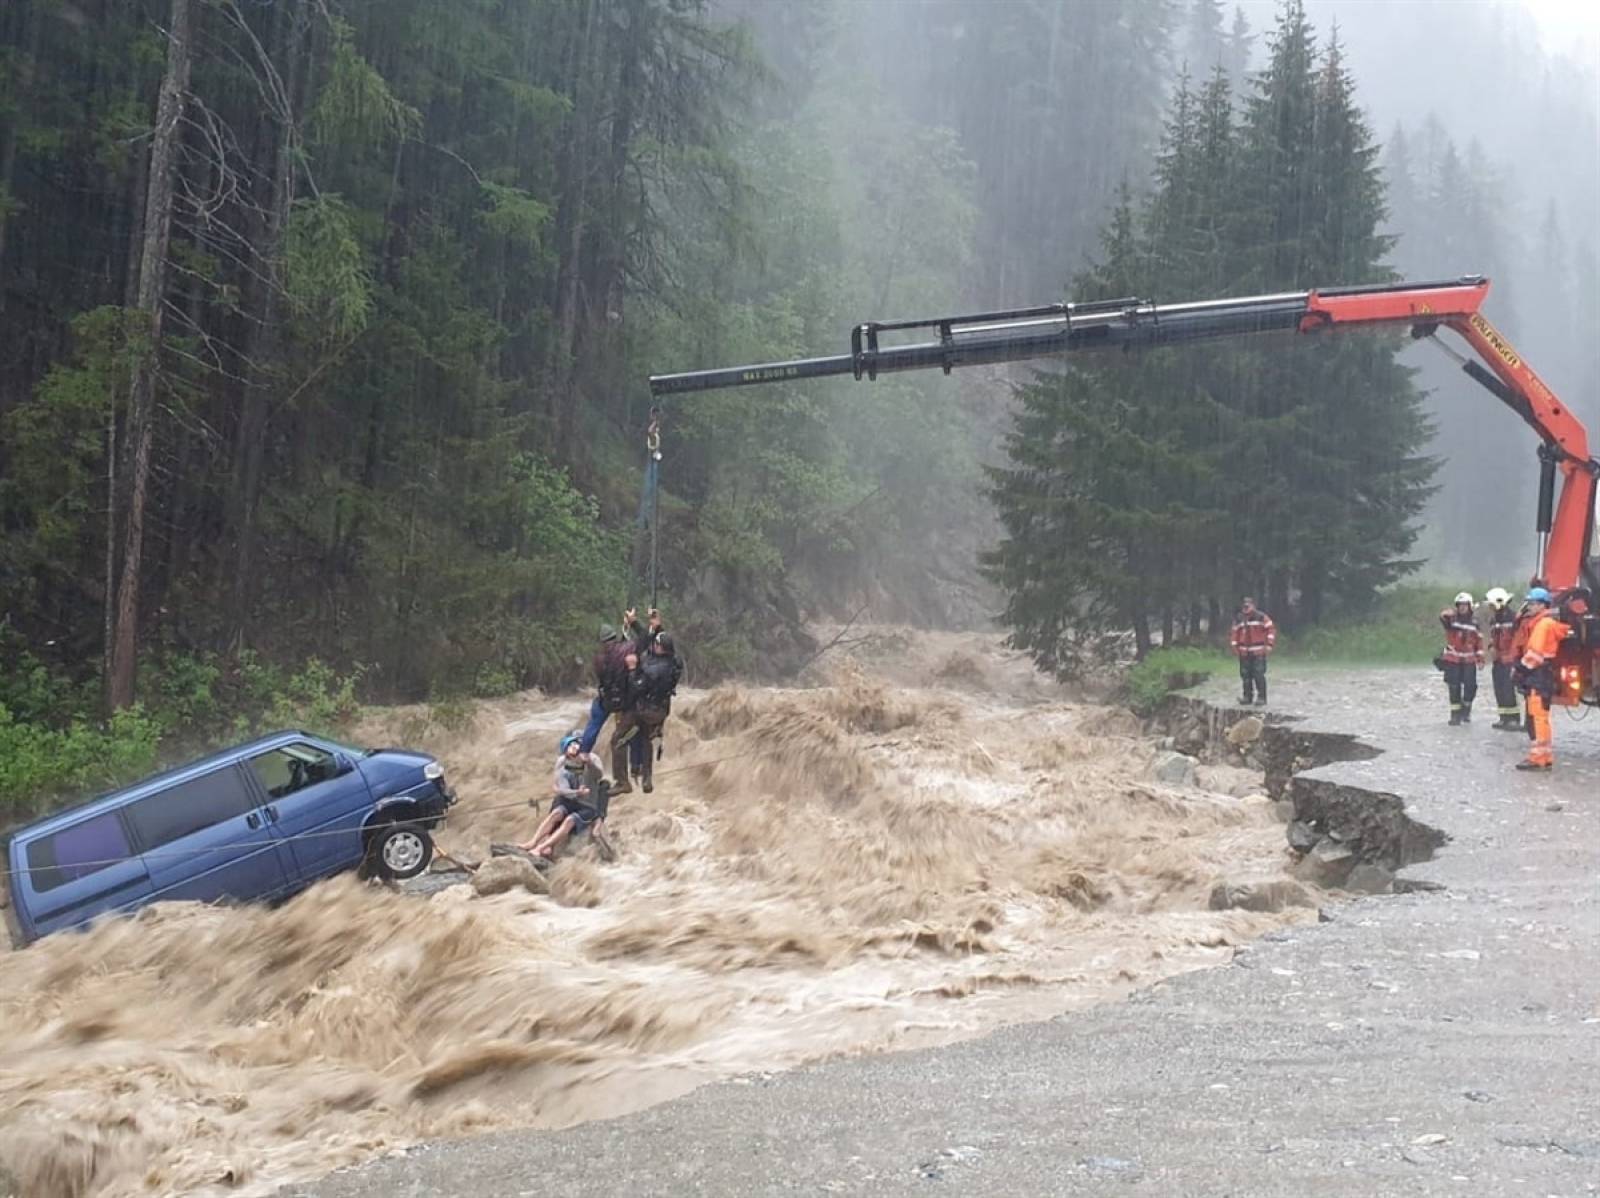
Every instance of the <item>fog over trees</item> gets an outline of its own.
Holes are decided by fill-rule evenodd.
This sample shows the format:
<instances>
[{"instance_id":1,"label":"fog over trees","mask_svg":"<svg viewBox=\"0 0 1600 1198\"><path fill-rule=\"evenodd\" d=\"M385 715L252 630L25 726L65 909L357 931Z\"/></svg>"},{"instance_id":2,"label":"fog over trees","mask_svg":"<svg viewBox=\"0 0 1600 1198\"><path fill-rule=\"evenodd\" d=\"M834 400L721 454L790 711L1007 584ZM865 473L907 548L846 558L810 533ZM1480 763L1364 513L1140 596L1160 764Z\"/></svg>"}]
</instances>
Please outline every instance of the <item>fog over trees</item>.
<instances>
[{"instance_id":1,"label":"fog over trees","mask_svg":"<svg viewBox=\"0 0 1600 1198\"><path fill-rule=\"evenodd\" d=\"M650 373L839 351L859 320L1041 303L1125 286L1164 301L1374 278L1492 274L1491 316L1593 429L1600 429L1594 274L1600 226L1595 63L1547 52L1516 2L1307 0L1304 122L1341 136L1267 161L1262 81L1293 0L1016 0L9 0L0 12L0 719L12 738L99 734L111 708L146 713L143 745L308 676L384 699L444 698L574 682L598 620L646 594L638 526ZM1218 529L1217 513L1300 504L1338 527L1338 546L1277 525L1251 554L1185 538L1186 562L1094 558L1098 586L1125 598L1036 594L1025 604L1121 627L1195 629L1246 582L1275 591L1292 623L1351 606L1414 564L1451 579L1513 581L1531 565L1533 437L1441 354L1377 338L1320 358L1243 348L1056 377L1025 368L718 392L666 404L658 594L702 671L776 675L807 657L806 618L872 616L976 625L1028 593L1016 577L977 575L1004 535L985 467L1062 470L1072 462L1008 457L1015 414L1088 420L1116 396L1123 462L1097 458L1097 503L1128 487L1120 544ZM1246 197L1281 225L1267 245L1210 184L1329 195L1351 223L1297 208L1290 193ZM1339 446L1324 444L1341 395L1370 416ZM1222 406L1203 422L1170 391L1199 378ZM1299 395L1298 429L1244 396ZM1350 497L1374 478L1389 498L1359 518ZM1219 222L1209 252L1192 243L1196 215ZM1191 491L1148 492L1151 463ZM1137 526L1141 502L1170 523Z\"/></svg>"}]
</instances>

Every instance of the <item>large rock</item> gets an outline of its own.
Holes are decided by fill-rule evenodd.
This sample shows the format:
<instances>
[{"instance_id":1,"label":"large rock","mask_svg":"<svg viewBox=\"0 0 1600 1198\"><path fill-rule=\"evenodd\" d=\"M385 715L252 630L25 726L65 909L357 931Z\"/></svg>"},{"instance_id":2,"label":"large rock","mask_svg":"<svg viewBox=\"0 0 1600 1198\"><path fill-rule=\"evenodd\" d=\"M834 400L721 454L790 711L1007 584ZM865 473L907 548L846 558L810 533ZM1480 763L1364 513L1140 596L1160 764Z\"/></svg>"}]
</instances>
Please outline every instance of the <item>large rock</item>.
<instances>
[{"instance_id":1,"label":"large rock","mask_svg":"<svg viewBox=\"0 0 1600 1198\"><path fill-rule=\"evenodd\" d=\"M1196 781L1201 788L1214 793L1227 795L1238 798L1248 798L1262 795L1264 787L1261 773L1240 766L1221 764L1201 764L1196 771Z\"/></svg>"},{"instance_id":2,"label":"large rock","mask_svg":"<svg viewBox=\"0 0 1600 1198\"><path fill-rule=\"evenodd\" d=\"M1265 721L1259 716L1251 715L1240 719L1229 727L1224 734L1226 741L1235 748L1242 750L1259 740L1265 728Z\"/></svg>"},{"instance_id":3,"label":"large rock","mask_svg":"<svg viewBox=\"0 0 1600 1198\"><path fill-rule=\"evenodd\" d=\"M1392 890L1394 881L1393 872L1378 864L1362 862L1353 867L1345 878L1344 888L1351 891L1363 893L1386 893Z\"/></svg>"},{"instance_id":4,"label":"large rock","mask_svg":"<svg viewBox=\"0 0 1600 1198\"><path fill-rule=\"evenodd\" d=\"M1312 824L1301 820L1293 820L1288 824L1287 837L1290 847L1298 852L1305 853L1314 848L1320 838L1320 833Z\"/></svg>"},{"instance_id":5,"label":"large rock","mask_svg":"<svg viewBox=\"0 0 1600 1198\"><path fill-rule=\"evenodd\" d=\"M1360 860L1353 845L1341 842L1324 836L1296 867L1296 874L1320 886L1340 886Z\"/></svg>"},{"instance_id":6,"label":"large rock","mask_svg":"<svg viewBox=\"0 0 1600 1198\"><path fill-rule=\"evenodd\" d=\"M1212 889L1209 904L1211 910L1238 909L1261 912L1279 912L1292 907L1313 907L1315 903L1308 891L1300 883L1287 879L1257 879L1253 880L1234 880L1218 882Z\"/></svg>"},{"instance_id":7,"label":"large rock","mask_svg":"<svg viewBox=\"0 0 1600 1198\"><path fill-rule=\"evenodd\" d=\"M1159 753L1149 767L1148 773L1152 778L1167 785L1180 786L1192 785L1195 781L1197 763L1194 758L1178 752Z\"/></svg>"},{"instance_id":8,"label":"large rock","mask_svg":"<svg viewBox=\"0 0 1600 1198\"><path fill-rule=\"evenodd\" d=\"M519 857L507 856L490 859L484 862L472 877L473 889L481 896L501 894L520 887L534 894L548 894L549 884L544 875L529 862Z\"/></svg>"}]
</instances>

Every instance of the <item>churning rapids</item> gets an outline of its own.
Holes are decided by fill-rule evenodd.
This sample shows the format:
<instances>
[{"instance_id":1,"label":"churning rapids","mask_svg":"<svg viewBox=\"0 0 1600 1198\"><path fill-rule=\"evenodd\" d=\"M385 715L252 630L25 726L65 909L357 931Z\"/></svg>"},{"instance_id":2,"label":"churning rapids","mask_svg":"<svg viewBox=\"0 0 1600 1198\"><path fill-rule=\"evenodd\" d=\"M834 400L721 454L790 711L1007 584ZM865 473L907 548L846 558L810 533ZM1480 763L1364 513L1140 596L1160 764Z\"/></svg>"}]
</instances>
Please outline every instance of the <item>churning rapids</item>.
<instances>
[{"instance_id":1,"label":"churning rapids","mask_svg":"<svg viewBox=\"0 0 1600 1198\"><path fill-rule=\"evenodd\" d=\"M1281 924L1316 917L1304 907L1279 914L1207 909L1215 882L1278 876L1285 863L1282 824L1242 771L1201 767L1195 786L1167 787L1149 775L1156 748L1126 711L1070 702L992 638L877 630L815 688L686 690L677 701L655 794L621 797L611 809L619 862L602 866L586 846L552 870L548 896L520 886L492 896L460 883L420 897L340 877L276 909L159 908L0 957L0 1166L28 1198L195 1193L253 1194L428 1139L523 1125L558 1127L659 1102L703 1082L835 1056L932 1045L1115 998L1164 976L1228 960L1232 947ZM579 719L584 701L528 695L480 706L468 727L446 732L419 711L392 712L358 731L364 744L421 744L442 756L462 799L438 839L466 861L484 858L489 840L530 834L539 813L503 804L545 797L557 735Z\"/></svg>"}]
</instances>

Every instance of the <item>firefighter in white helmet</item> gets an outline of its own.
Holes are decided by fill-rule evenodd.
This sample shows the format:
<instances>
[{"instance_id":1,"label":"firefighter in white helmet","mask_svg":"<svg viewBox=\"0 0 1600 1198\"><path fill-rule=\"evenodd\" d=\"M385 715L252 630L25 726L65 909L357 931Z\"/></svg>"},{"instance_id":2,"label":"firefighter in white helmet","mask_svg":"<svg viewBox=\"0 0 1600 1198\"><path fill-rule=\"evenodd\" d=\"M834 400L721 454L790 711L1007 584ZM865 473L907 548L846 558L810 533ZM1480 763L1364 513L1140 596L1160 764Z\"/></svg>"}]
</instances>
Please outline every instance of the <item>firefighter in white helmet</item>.
<instances>
[{"instance_id":1,"label":"firefighter in white helmet","mask_svg":"<svg viewBox=\"0 0 1600 1198\"><path fill-rule=\"evenodd\" d=\"M1522 724L1517 692L1513 679L1513 671L1520 655L1516 647L1517 613L1510 607L1510 593L1502 587L1493 587L1485 595L1490 608L1489 649L1492 654L1491 671L1498 718L1495 728L1503 730L1521 730Z\"/></svg>"},{"instance_id":2,"label":"firefighter in white helmet","mask_svg":"<svg viewBox=\"0 0 1600 1198\"><path fill-rule=\"evenodd\" d=\"M1441 611L1440 620L1445 632L1445 648L1440 660L1449 696L1451 725L1468 724L1477 686L1477 666L1483 663L1483 638L1474 613L1474 601L1470 593L1464 591L1456 595L1453 606Z\"/></svg>"}]
</instances>

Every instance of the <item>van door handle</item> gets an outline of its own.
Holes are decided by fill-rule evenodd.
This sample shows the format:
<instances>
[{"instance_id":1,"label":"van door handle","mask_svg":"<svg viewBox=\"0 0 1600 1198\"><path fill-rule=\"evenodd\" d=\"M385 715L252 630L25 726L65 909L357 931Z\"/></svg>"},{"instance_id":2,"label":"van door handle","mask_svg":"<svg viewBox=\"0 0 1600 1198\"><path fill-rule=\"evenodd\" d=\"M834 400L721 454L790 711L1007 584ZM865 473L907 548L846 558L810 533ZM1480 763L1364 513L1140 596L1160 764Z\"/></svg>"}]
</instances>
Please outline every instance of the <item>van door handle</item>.
<instances>
[{"instance_id":1,"label":"van door handle","mask_svg":"<svg viewBox=\"0 0 1600 1198\"><path fill-rule=\"evenodd\" d=\"M276 823L279 817L275 806L269 805L264 808L268 823Z\"/></svg>"},{"instance_id":2,"label":"van door handle","mask_svg":"<svg viewBox=\"0 0 1600 1198\"><path fill-rule=\"evenodd\" d=\"M247 826L252 829L258 829L262 826L260 818L255 812L249 812L246 817Z\"/></svg>"}]
</instances>

